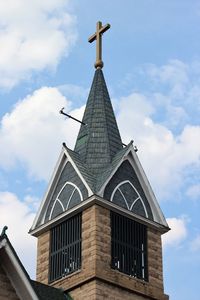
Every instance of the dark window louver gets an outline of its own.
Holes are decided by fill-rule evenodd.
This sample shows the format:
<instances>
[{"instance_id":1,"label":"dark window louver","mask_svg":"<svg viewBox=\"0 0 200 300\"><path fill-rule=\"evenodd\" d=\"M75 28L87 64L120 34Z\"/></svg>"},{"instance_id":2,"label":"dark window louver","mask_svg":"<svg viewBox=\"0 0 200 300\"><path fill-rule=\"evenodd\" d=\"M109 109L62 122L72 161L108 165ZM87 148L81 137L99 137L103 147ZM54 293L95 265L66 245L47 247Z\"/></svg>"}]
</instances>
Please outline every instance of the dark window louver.
<instances>
[{"instance_id":1,"label":"dark window louver","mask_svg":"<svg viewBox=\"0 0 200 300\"><path fill-rule=\"evenodd\" d=\"M111 212L111 267L119 271L129 275L146 281L148 280L147 259L147 227L144 225L127 218L118 214Z\"/></svg>"},{"instance_id":2,"label":"dark window louver","mask_svg":"<svg viewBox=\"0 0 200 300\"><path fill-rule=\"evenodd\" d=\"M49 281L51 282L59 279L66 276L71 273L81 268L81 213L75 216L56 226L51 230L50 258Z\"/></svg>"}]
</instances>

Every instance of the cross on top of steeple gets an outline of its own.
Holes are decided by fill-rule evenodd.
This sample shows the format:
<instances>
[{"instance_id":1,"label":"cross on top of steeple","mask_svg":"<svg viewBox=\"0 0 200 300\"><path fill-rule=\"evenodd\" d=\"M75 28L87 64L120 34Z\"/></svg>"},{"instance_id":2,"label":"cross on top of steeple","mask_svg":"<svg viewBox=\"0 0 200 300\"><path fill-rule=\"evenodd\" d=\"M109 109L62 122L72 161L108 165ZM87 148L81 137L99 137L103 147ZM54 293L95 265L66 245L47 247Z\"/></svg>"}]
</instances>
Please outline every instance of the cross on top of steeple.
<instances>
[{"instance_id":1,"label":"cross on top of steeple","mask_svg":"<svg viewBox=\"0 0 200 300\"><path fill-rule=\"evenodd\" d=\"M96 41L96 57L95 68L103 68L102 53L102 34L110 28L110 24L105 24L107 25L102 26L102 22L98 21L96 25L96 33L91 36L88 40L88 42L92 43L95 39Z\"/></svg>"}]
</instances>

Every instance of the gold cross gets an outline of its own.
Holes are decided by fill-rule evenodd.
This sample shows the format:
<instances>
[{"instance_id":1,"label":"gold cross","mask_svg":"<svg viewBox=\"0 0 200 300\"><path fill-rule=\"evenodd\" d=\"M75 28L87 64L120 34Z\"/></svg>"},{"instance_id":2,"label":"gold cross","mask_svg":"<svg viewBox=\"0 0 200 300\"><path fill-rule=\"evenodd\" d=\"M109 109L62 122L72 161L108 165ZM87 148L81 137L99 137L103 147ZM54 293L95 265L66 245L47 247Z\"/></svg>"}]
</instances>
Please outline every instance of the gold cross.
<instances>
[{"instance_id":1,"label":"gold cross","mask_svg":"<svg viewBox=\"0 0 200 300\"><path fill-rule=\"evenodd\" d=\"M96 25L96 33L91 36L88 40L88 42L92 43L95 39L96 41L96 57L95 68L103 68L102 53L102 34L110 28L110 24L107 24L102 27L102 22L98 21Z\"/></svg>"}]
</instances>

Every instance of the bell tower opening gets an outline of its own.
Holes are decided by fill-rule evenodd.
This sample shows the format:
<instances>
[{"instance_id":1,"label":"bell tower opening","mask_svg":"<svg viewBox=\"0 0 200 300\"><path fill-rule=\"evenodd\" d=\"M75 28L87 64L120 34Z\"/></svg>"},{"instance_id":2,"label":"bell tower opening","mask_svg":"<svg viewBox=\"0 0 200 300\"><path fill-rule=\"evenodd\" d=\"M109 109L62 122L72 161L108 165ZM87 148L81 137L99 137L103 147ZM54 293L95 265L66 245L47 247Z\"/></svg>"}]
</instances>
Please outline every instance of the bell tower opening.
<instances>
[{"instance_id":1,"label":"bell tower opening","mask_svg":"<svg viewBox=\"0 0 200 300\"><path fill-rule=\"evenodd\" d=\"M148 281L148 274L147 251L147 227L144 225L128 218L111 211L111 267L123 273L142 280Z\"/></svg>"},{"instance_id":2,"label":"bell tower opening","mask_svg":"<svg viewBox=\"0 0 200 300\"><path fill-rule=\"evenodd\" d=\"M80 213L76 215L57 225L51 229L50 236L50 244L49 267L49 284L68 275L80 269L81 269L81 222L82 218Z\"/></svg>"}]
</instances>

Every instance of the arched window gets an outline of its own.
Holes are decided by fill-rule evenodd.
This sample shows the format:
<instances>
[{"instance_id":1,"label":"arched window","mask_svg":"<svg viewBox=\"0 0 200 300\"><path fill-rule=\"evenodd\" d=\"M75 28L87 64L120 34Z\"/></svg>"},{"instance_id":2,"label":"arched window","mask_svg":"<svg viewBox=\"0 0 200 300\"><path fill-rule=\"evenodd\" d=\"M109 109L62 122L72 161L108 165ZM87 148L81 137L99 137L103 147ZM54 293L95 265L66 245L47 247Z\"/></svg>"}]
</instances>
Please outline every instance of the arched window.
<instances>
[{"instance_id":1,"label":"arched window","mask_svg":"<svg viewBox=\"0 0 200 300\"><path fill-rule=\"evenodd\" d=\"M56 199L55 200L50 213L49 220L50 220L54 218L66 210L72 208L83 200L82 194L80 190L76 185L71 182L66 182L59 193Z\"/></svg>"},{"instance_id":2,"label":"arched window","mask_svg":"<svg viewBox=\"0 0 200 300\"><path fill-rule=\"evenodd\" d=\"M111 196L111 201L122 207L127 209L147 218L148 218L148 214L146 208L142 199L138 191L137 190L129 180L127 180L118 184L113 191L112 195Z\"/></svg>"}]
</instances>

